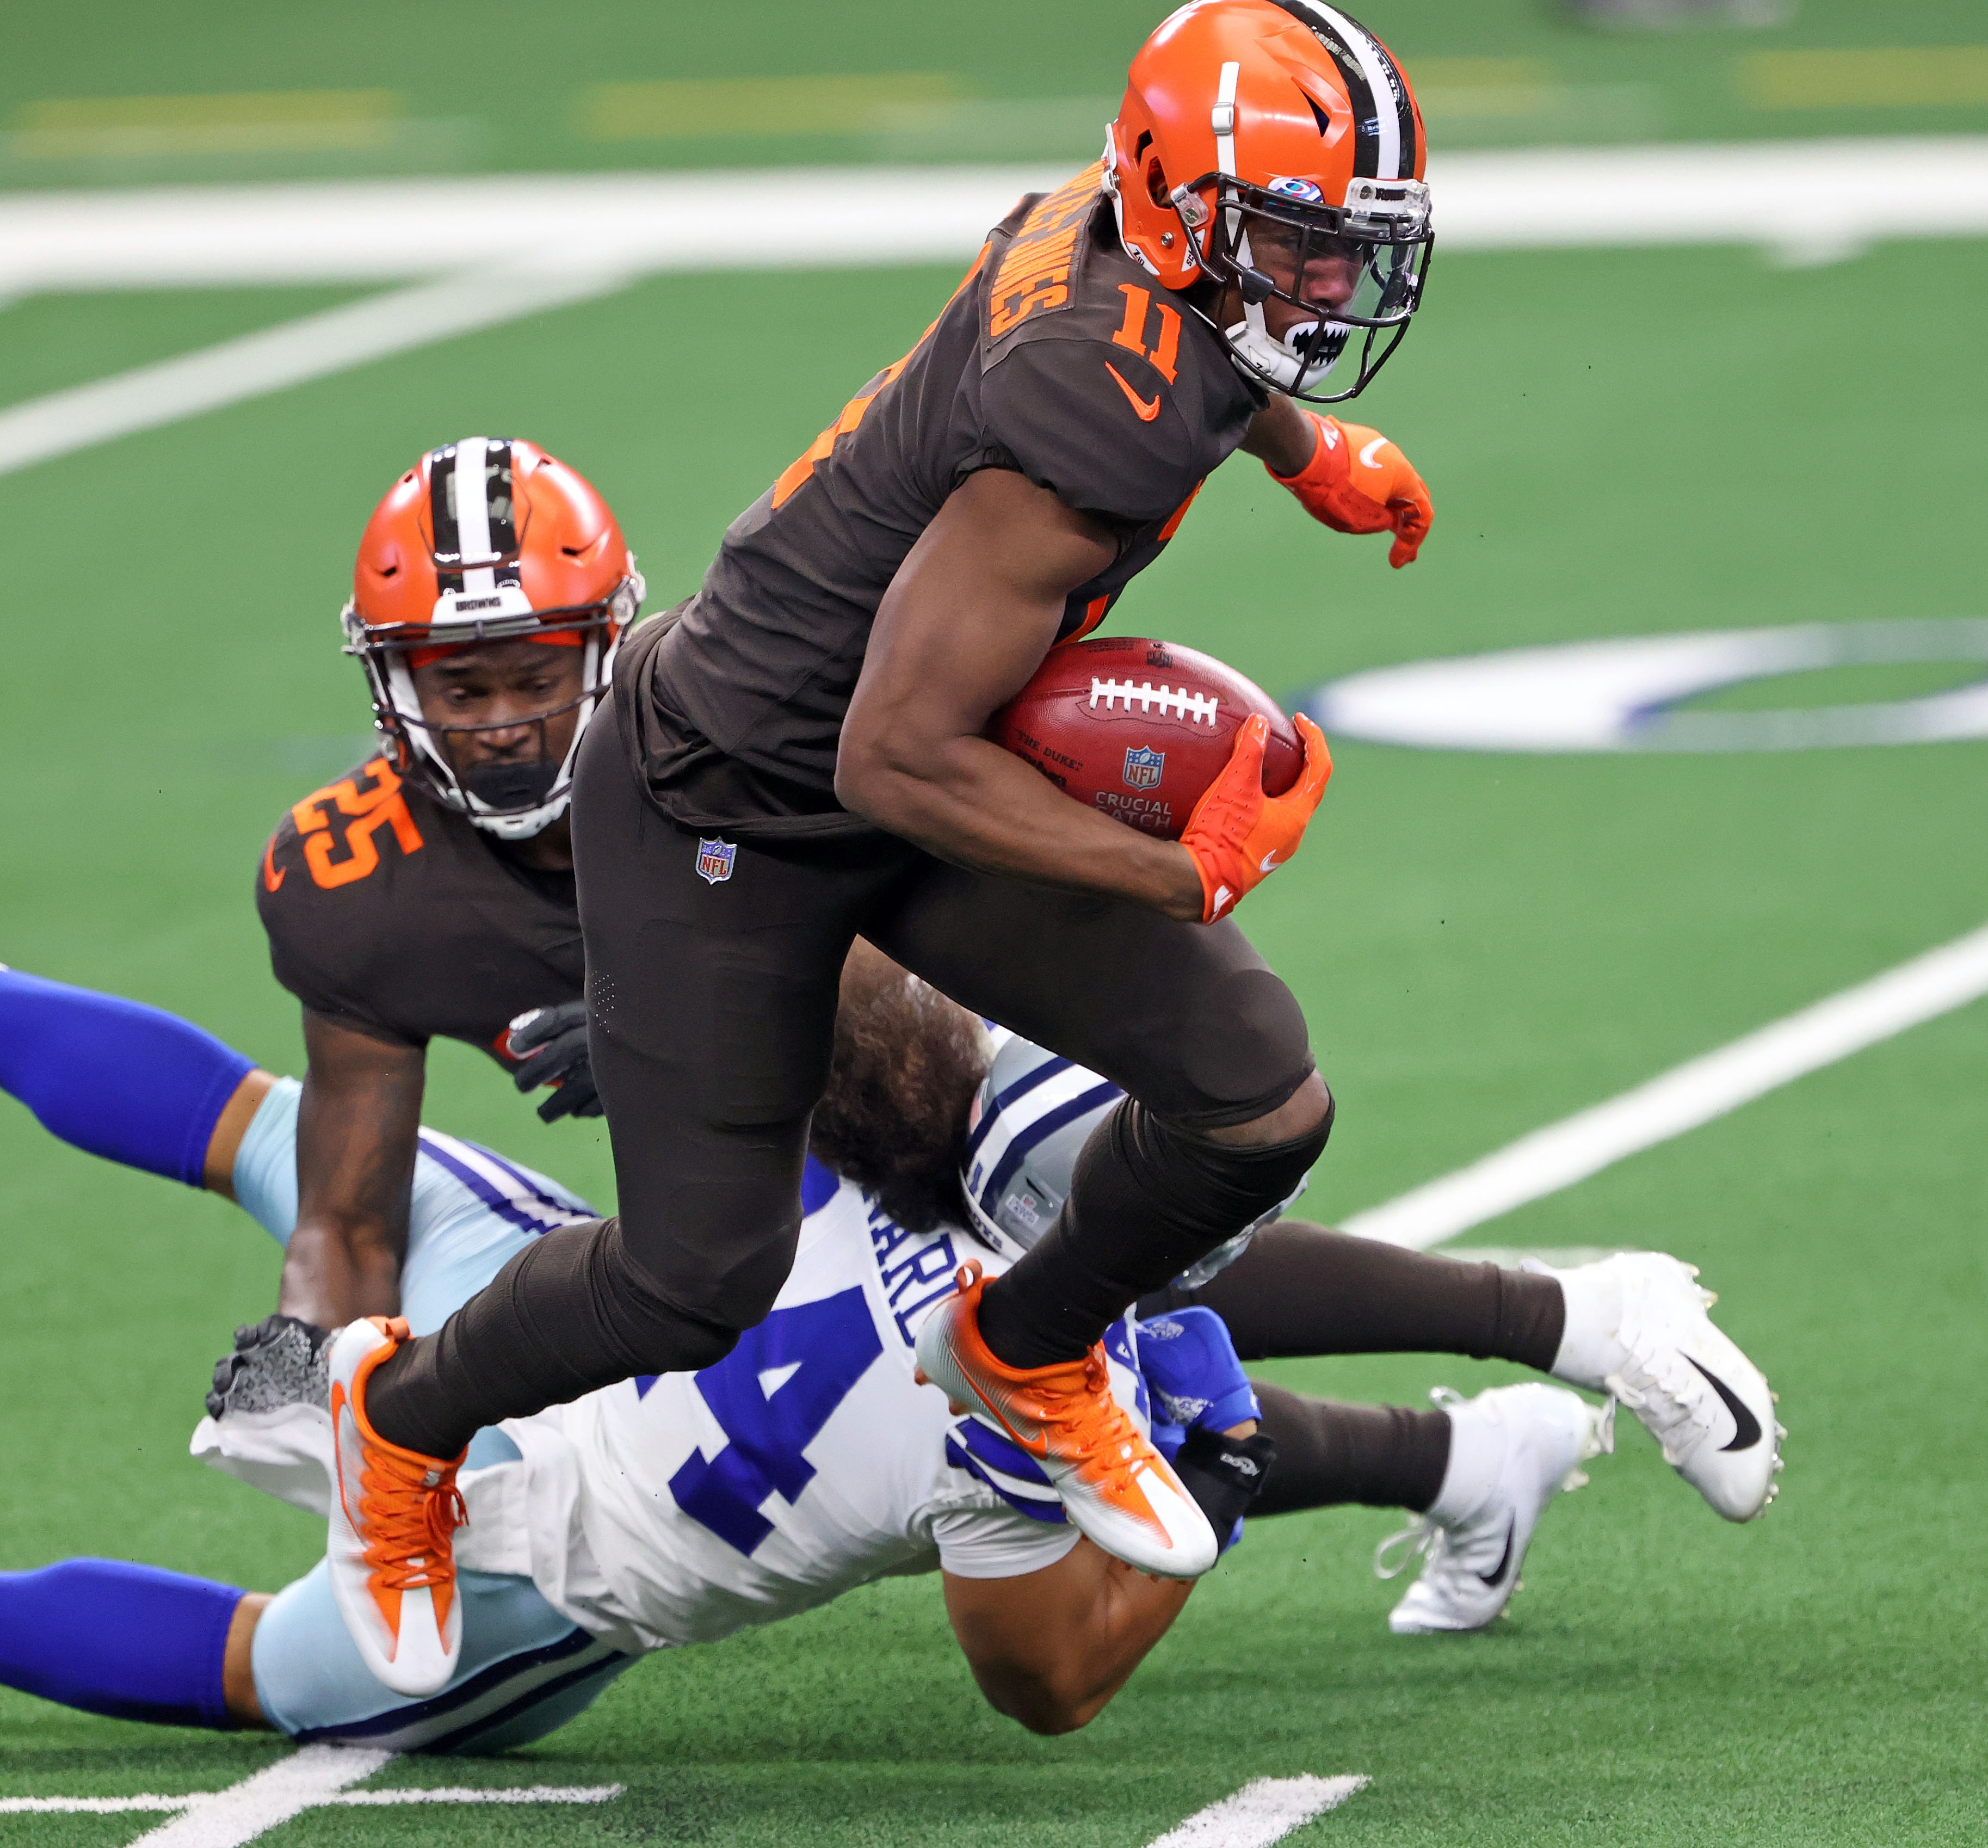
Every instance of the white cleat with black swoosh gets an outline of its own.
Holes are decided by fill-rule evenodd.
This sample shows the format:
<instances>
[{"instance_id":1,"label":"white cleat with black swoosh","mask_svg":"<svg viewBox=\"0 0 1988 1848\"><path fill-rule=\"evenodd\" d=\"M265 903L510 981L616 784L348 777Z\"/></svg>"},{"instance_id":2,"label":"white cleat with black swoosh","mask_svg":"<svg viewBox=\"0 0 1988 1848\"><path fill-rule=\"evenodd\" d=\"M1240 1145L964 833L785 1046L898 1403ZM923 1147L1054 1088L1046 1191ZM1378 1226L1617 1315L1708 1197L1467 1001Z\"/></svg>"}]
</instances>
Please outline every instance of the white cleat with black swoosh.
<instances>
[{"instance_id":1,"label":"white cleat with black swoosh","mask_svg":"<svg viewBox=\"0 0 1988 1848\"><path fill-rule=\"evenodd\" d=\"M1586 1484L1580 1464L1613 1447L1613 1400L1598 1408L1564 1388L1530 1383L1489 1389L1467 1401L1442 1388L1432 1395L1452 1420L1450 1457L1441 1490L1429 1510L1413 1526L1382 1542L1375 1554L1376 1576L1393 1578L1418 1553L1426 1557L1422 1571L1389 1616L1389 1628L1398 1635L1484 1629L1504 1610L1519 1586L1520 1567L1547 1504L1557 1493Z\"/></svg>"},{"instance_id":2,"label":"white cleat with black swoosh","mask_svg":"<svg viewBox=\"0 0 1988 1848\"><path fill-rule=\"evenodd\" d=\"M1787 1434L1775 1416L1775 1398L1763 1374L1712 1321L1707 1312L1717 1297L1698 1284L1698 1269L1662 1253L1624 1253L1595 1264L1560 1271L1530 1259L1525 1268L1559 1280L1566 1303L1565 1331L1552 1370L1557 1378L1614 1394L1658 1440L1665 1460L1726 1519L1742 1522L1758 1516L1778 1494L1779 1442Z\"/></svg>"}]
</instances>

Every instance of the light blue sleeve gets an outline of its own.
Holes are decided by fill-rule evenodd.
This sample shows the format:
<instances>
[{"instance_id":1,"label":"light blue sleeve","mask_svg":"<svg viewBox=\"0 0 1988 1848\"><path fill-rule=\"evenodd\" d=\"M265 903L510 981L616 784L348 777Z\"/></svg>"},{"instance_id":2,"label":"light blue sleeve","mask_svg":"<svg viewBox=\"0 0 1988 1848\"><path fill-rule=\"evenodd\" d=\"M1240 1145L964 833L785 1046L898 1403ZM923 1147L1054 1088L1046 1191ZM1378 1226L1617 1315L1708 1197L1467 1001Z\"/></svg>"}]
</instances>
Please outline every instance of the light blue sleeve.
<instances>
[{"instance_id":1,"label":"light blue sleeve","mask_svg":"<svg viewBox=\"0 0 1988 1848\"><path fill-rule=\"evenodd\" d=\"M401 1310L417 1335L431 1332L489 1281L509 1259L543 1234L593 1217L587 1203L560 1183L481 1146L422 1126L410 1200L407 1245L401 1274ZM272 1085L245 1134L232 1174L237 1201L279 1244L287 1245L299 1210L296 1142L302 1084L285 1077Z\"/></svg>"},{"instance_id":2,"label":"light blue sleeve","mask_svg":"<svg viewBox=\"0 0 1988 1848\"><path fill-rule=\"evenodd\" d=\"M296 1154L297 1119L302 1084L292 1078L279 1078L263 1099L242 1139L232 1174L236 1200L279 1244L286 1246L296 1222L298 1195Z\"/></svg>"}]
</instances>

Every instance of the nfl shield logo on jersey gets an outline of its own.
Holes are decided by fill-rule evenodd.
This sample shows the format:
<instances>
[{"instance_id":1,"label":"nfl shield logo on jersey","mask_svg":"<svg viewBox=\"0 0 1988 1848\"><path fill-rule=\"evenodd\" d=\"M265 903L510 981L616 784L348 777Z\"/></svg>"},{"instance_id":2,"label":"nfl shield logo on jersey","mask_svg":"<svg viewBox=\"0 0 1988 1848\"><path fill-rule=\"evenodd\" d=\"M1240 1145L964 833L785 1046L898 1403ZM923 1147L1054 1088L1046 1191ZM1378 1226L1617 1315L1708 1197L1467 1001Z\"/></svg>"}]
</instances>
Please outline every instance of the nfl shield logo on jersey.
<instances>
[{"instance_id":1,"label":"nfl shield logo on jersey","mask_svg":"<svg viewBox=\"0 0 1988 1848\"><path fill-rule=\"evenodd\" d=\"M1123 781L1132 788L1143 790L1155 787L1161 780L1165 763L1165 753L1147 747L1128 747L1123 770Z\"/></svg>"},{"instance_id":2,"label":"nfl shield logo on jersey","mask_svg":"<svg viewBox=\"0 0 1988 1848\"><path fill-rule=\"evenodd\" d=\"M736 851L736 844L719 839L699 838L696 871L701 877L712 885L729 879L732 875Z\"/></svg>"}]
</instances>

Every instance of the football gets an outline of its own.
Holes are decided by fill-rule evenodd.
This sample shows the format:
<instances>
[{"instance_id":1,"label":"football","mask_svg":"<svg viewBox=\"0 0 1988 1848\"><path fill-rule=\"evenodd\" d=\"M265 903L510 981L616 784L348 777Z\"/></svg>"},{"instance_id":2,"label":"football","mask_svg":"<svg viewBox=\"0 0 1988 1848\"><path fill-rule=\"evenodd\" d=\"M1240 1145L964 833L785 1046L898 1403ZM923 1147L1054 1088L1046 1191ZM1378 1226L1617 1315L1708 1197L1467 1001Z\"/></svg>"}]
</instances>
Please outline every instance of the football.
<instances>
[{"instance_id":1,"label":"football","mask_svg":"<svg viewBox=\"0 0 1988 1848\"><path fill-rule=\"evenodd\" d=\"M1303 748L1293 725L1273 701L1253 682L1217 660L1192 648L1147 639L1113 636L1053 648L1023 690L993 716L987 735L1029 763L1068 794L1129 825L1170 840L1179 838L1199 799L1229 760L1237 731L1251 712L1261 712L1271 722L1262 777L1266 794L1282 794L1297 780L1303 766Z\"/></svg>"}]
</instances>

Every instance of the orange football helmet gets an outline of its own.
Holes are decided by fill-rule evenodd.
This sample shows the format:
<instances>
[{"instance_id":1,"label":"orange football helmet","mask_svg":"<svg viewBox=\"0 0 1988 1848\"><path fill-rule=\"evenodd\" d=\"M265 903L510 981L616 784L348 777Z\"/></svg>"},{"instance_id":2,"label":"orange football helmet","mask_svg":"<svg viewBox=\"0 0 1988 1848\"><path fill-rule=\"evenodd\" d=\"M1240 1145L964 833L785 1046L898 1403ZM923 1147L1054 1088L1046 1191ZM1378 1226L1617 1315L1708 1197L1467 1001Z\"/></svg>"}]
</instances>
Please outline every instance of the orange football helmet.
<instances>
[{"instance_id":1,"label":"orange football helmet","mask_svg":"<svg viewBox=\"0 0 1988 1848\"><path fill-rule=\"evenodd\" d=\"M352 596L341 614L347 652L362 660L369 680L376 724L405 774L418 774L445 804L502 839L535 835L566 809L580 738L597 702L607 692L620 637L636 614L646 587L611 509L584 477L528 442L475 437L430 451L394 485L372 513L358 550ZM543 740L546 723L579 706L573 740L560 761L502 766L502 774L465 780L421 712L412 672L440 654L484 642L521 639L584 648L581 692L576 700L533 716Z\"/></svg>"},{"instance_id":2,"label":"orange football helmet","mask_svg":"<svg viewBox=\"0 0 1988 1848\"><path fill-rule=\"evenodd\" d=\"M1120 114L1107 130L1104 178L1127 250L1172 290L1235 283L1242 318L1220 326L1205 289L1188 303L1221 334L1245 371L1270 388L1314 402L1341 402L1361 391L1398 344L1420 299L1433 246L1422 119L1406 75L1380 39L1324 0L1194 0L1165 20L1134 58ZM1327 262L1357 272L1351 299L1325 311L1305 293L1307 266ZM1315 391L1358 334L1363 334L1358 375L1341 390ZM1266 325L1263 304L1274 297L1304 316L1279 339Z\"/></svg>"}]
</instances>

